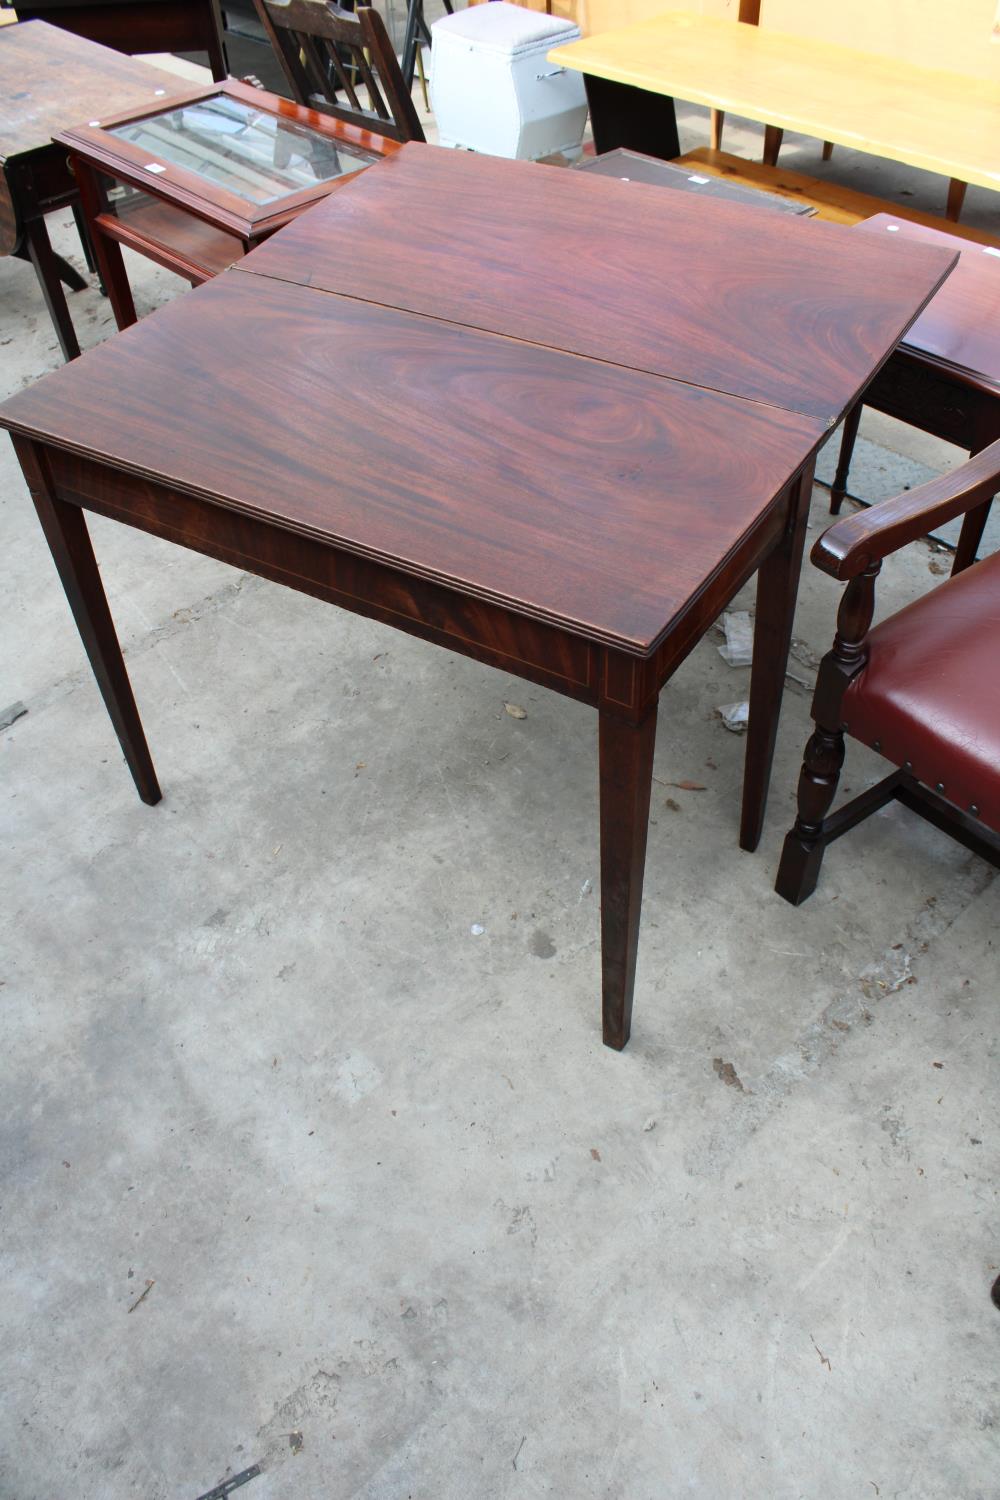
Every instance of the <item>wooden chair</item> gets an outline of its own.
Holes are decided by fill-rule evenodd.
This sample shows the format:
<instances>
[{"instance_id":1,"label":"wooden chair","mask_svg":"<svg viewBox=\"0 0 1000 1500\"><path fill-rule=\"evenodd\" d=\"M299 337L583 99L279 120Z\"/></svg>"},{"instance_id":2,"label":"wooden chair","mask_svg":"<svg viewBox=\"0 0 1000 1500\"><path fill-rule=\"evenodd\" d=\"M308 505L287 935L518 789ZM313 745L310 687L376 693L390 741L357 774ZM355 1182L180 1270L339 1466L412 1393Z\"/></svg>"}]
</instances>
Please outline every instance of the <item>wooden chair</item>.
<instances>
[{"instance_id":1,"label":"wooden chair","mask_svg":"<svg viewBox=\"0 0 1000 1500\"><path fill-rule=\"evenodd\" d=\"M1000 694L996 665L1000 647L1000 553L971 565L872 629L875 583L884 558L950 520L984 505L1000 487L1000 440L954 472L837 522L815 543L813 564L848 584L840 606L835 643L820 665L812 712L816 727L807 744L798 789L798 818L785 840L776 882L778 893L797 906L814 891L826 846L895 798L1000 867ZM845 734L868 744L896 767L885 779L830 815L845 752Z\"/></svg>"},{"instance_id":2,"label":"wooden chair","mask_svg":"<svg viewBox=\"0 0 1000 1500\"><path fill-rule=\"evenodd\" d=\"M273 46L295 101L400 142L426 140L380 14L370 7L362 7L353 13L327 0L254 0L260 21ZM361 102L361 94L367 94L367 106Z\"/></svg>"}]
</instances>

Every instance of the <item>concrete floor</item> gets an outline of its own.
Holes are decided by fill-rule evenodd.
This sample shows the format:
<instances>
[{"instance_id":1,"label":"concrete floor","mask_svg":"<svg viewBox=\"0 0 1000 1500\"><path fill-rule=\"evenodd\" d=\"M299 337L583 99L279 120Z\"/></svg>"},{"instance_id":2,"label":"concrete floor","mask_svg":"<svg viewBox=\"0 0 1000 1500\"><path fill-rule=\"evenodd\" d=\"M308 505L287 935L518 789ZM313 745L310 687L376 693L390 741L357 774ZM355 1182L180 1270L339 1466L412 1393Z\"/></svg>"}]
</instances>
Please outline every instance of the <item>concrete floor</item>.
<instances>
[{"instance_id":1,"label":"concrete floor","mask_svg":"<svg viewBox=\"0 0 1000 1500\"><path fill-rule=\"evenodd\" d=\"M1000 887L986 865L900 809L881 813L830 852L817 895L797 912L772 894L776 860L790 818L815 660L829 645L838 589L807 567L765 837L755 857L735 846L743 745L714 712L748 689L707 638L663 693L633 1036L620 1057L599 1044L595 718L582 706L100 519L91 527L166 797L154 810L136 800L6 440L0 448L5 599L0 707L20 699L29 711L4 731L0 881L4 1180L0 1206L0 1495L5 1500L190 1500L256 1463L246 1500L806 1498L810 1500L985 1500L1000 1493L1000 1319L987 1294L999 1267L996 947ZM6 392L32 381L60 359L29 268L0 261L0 364ZM958 455L894 424L870 420L854 479L857 491L953 463ZM890 563L880 593L886 610L932 585L948 559L924 543ZM934 203L944 184L838 152L829 169ZM106 304L91 290L71 299L86 344L111 335ZM190 293L164 274L134 262L140 307ZM879 774L878 759L851 745L845 786L856 789ZM760 133L734 123L726 145L752 150ZM703 115L684 114L686 143L705 141ZM811 535L826 526L826 493L816 490ZM790 142L809 171L819 144ZM972 189L969 217L997 213Z\"/></svg>"}]
</instances>

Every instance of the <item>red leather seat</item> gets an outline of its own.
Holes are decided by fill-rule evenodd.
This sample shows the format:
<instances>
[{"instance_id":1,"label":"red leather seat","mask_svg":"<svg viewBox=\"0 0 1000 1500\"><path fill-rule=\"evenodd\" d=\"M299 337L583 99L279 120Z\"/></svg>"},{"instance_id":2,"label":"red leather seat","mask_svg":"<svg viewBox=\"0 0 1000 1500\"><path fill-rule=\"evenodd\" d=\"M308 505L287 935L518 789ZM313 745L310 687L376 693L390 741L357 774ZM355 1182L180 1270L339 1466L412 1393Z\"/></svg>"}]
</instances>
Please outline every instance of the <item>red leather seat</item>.
<instances>
[{"instance_id":1,"label":"red leather seat","mask_svg":"<svg viewBox=\"0 0 1000 1500\"><path fill-rule=\"evenodd\" d=\"M897 800L1000 868L1000 554L976 563L957 554L952 578L872 629L876 581L885 558L964 514L963 539L972 525L972 554L986 514L1000 490L1000 439L954 471L837 522L815 543L811 559L823 571L848 584L841 599L834 645L820 663L812 709L814 729L806 746L799 779L797 819L785 839L775 885L779 895L798 906L815 890L826 847L891 800ZM832 813L845 752L845 734L865 742L896 765L891 773Z\"/></svg>"},{"instance_id":2,"label":"red leather seat","mask_svg":"<svg viewBox=\"0 0 1000 1500\"><path fill-rule=\"evenodd\" d=\"M840 711L849 735L865 743L995 831L1000 832L1000 554L994 554L942 584L868 632L868 665L847 685Z\"/></svg>"}]
</instances>

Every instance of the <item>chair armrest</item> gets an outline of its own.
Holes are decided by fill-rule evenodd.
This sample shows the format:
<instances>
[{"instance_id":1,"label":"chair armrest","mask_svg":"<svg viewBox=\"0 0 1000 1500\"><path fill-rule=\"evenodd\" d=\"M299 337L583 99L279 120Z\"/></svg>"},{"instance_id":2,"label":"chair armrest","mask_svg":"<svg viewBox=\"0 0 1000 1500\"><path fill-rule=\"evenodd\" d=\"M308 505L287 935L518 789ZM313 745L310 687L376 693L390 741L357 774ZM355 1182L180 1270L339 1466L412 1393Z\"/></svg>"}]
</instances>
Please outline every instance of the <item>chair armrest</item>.
<instances>
[{"instance_id":1,"label":"chair armrest","mask_svg":"<svg viewBox=\"0 0 1000 1500\"><path fill-rule=\"evenodd\" d=\"M815 542L811 555L814 565L836 578L847 581L908 543L921 538L939 526L989 500L1000 491L1000 441L995 442L954 471L837 521Z\"/></svg>"}]
</instances>

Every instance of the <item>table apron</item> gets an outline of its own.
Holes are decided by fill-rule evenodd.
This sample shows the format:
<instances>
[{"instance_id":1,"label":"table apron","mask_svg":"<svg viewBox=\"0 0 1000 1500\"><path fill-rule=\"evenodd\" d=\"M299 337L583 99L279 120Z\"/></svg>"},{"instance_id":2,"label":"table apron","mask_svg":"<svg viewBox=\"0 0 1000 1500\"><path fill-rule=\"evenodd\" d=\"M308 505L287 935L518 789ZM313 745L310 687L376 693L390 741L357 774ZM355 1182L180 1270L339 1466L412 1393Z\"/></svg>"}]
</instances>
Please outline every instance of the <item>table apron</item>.
<instances>
[{"instance_id":1,"label":"table apron","mask_svg":"<svg viewBox=\"0 0 1000 1500\"><path fill-rule=\"evenodd\" d=\"M78 197L77 185L70 170L65 149L52 146L12 158L6 164L6 173L11 193L22 221L40 217L76 202Z\"/></svg>"},{"instance_id":2,"label":"table apron","mask_svg":"<svg viewBox=\"0 0 1000 1500\"><path fill-rule=\"evenodd\" d=\"M899 348L877 375L862 397L865 404L916 427L940 439L971 451L976 445L976 435L984 412L1000 407L1000 394L991 394L977 387L973 374L963 380L961 373Z\"/></svg>"},{"instance_id":3,"label":"table apron","mask_svg":"<svg viewBox=\"0 0 1000 1500\"><path fill-rule=\"evenodd\" d=\"M262 520L52 447L37 445L56 497L357 613L372 618L561 693L596 705L599 701L600 658L622 656L556 627L474 598Z\"/></svg>"},{"instance_id":4,"label":"table apron","mask_svg":"<svg viewBox=\"0 0 1000 1500\"><path fill-rule=\"evenodd\" d=\"M44 447L44 458L53 493L61 499L412 634L637 723L649 710L663 687L737 592L784 539L792 520L792 503L799 476L789 481L768 511L691 600L650 657L643 657L581 638L574 633L459 592L276 525L59 449Z\"/></svg>"},{"instance_id":5,"label":"table apron","mask_svg":"<svg viewBox=\"0 0 1000 1500\"><path fill-rule=\"evenodd\" d=\"M679 667L736 594L756 572L764 560L782 543L794 520L792 504L798 479L798 474L788 482L766 514L719 566L698 594L693 597L684 611L672 622L670 631L658 647L648 665L649 680L657 692Z\"/></svg>"}]
</instances>

